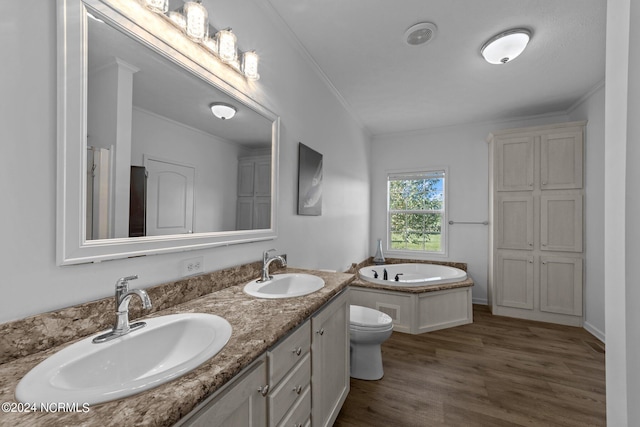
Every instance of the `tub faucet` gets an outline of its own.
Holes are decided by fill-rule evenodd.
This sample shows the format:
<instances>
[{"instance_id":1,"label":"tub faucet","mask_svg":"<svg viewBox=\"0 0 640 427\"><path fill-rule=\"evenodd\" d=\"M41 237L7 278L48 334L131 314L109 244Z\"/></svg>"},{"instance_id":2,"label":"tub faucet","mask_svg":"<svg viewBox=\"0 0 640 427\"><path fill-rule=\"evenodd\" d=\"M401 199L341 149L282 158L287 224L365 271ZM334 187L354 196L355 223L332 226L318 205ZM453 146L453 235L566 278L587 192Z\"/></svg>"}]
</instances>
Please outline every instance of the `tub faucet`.
<instances>
[{"instance_id":1,"label":"tub faucet","mask_svg":"<svg viewBox=\"0 0 640 427\"><path fill-rule=\"evenodd\" d=\"M269 267L272 262L278 260L282 267L286 267L287 263L285 258L281 255L275 255L272 257L270 257L269 252L275 251L275 249L270 249L263 252L263 262L261 278L258 281L258 283L262 283L270 280L274 277L269 274Z\"/></svg>"},{"instance_id":2,"label":"tub faucet","mask_svg":"<svg viewBox=\"0 0 640 427\"><path fill-rule=\"evenodd\" d=\"M134 330L147 326L145 322L136 322L132 324L129 323L129 314L128 310L130 301L134 294L141 298L143 309L150 309L152 306L151 301L146 291L139 289L129 289L129 281L137 279L137 275L119 278L116 283L115 297L116 317L116 322L112 330L93 339L93 343L103 343L127 334Z\"/></svg>"}]
</instances>

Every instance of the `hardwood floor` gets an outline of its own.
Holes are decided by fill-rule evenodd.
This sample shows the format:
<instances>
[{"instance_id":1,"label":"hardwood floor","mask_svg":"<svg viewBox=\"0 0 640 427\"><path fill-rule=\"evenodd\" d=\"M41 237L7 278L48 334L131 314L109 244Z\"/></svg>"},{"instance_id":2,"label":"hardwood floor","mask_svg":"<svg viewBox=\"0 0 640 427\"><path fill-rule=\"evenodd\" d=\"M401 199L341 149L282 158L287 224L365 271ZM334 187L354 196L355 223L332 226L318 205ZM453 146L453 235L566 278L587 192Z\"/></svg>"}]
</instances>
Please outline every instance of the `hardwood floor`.
<instances>
[{"instance_id":1,"label":"hardwood floor","mask_svg":"<svg viewBox=\"0 0 640 427\"><path fill-rule=\"evenodd\" d=\"M385 375L380 381L366 381L351 379L351 391L334 425L338 427L365 426L605 426L605 374L604 345L584 329L496 316L492 316L487 306L474 306L474 324L418 335L395 333L383 346L383 360Z\"/></svg>"}]
</instances>

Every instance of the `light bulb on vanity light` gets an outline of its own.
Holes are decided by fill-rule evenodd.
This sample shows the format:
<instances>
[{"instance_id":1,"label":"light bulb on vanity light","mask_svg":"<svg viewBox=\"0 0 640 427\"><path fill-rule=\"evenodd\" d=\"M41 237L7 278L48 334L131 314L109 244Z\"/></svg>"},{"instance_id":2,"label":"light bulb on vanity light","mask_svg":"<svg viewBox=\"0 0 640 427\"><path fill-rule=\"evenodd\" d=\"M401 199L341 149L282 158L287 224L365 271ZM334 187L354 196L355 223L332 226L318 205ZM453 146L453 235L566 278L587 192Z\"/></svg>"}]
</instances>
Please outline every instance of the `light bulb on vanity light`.
<instances>
[{"instance_id":1,"label":"light bulb on vanity light","mask_svg":"<svg viewBox=\"0 0 640 427\"><path fill-rule=\"evenodd\" d=\"M232 62L237 60L237 39L231 28L227 28L218 32L216 36L218 45L218 57L225 62Z\"/></svg>"},{"instance_id":2,"label":"light bulb on vanity light","mask_svg":"<svg viewBox=\"0 0 640 427\"><path fill-rule=\"evenodd\" d=\"M147 8L157 13L165 14L168 10L168 0L144 0L144 3Z\"/></svg>"},{"instance_id":3,"label":"light bulb on vanity light","mask_svg":"<svg viewBox=\"0 0 640 427\"><path fill-rule=\"evenodd\" d=\"M205 7L201 4L201 0L194 0L185 2L183 9L186 25L185 31L188 37L198 42L202 42L208 35L208 13Z\"/></svg>"},{"instance_id":4,"label":"light bulb on vanity light","mask_svg":"<svg viewBox=\"0 0 640 427\"><path fill-rule=\"evenodd\" d=\"M258 67L259 57L255 51L248 51L243 54L242 72L248 79L255 80L259 80Z\"/></svg>"}]
</instances>

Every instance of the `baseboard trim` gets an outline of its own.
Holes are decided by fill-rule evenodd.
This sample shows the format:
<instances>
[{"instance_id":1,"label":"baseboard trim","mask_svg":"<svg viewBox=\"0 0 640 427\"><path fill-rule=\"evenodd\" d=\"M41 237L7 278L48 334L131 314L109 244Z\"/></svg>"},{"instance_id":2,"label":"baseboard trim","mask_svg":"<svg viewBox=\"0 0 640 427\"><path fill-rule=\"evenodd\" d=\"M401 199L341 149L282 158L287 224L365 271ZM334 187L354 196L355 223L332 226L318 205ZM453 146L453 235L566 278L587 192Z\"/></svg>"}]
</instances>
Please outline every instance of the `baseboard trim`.
<instances>
[{"instance_id":1,"label":"baseboard trim","mask_svg":"<svg viewBox=\"0 0 640 427\"><path fill-rule=\"evenodd\" d=\"M586 330L598 339L603 343L605 343L605 333L601 331L588 322L586 320L583 324L584 329Z\"/></svg>"}]
</instances>

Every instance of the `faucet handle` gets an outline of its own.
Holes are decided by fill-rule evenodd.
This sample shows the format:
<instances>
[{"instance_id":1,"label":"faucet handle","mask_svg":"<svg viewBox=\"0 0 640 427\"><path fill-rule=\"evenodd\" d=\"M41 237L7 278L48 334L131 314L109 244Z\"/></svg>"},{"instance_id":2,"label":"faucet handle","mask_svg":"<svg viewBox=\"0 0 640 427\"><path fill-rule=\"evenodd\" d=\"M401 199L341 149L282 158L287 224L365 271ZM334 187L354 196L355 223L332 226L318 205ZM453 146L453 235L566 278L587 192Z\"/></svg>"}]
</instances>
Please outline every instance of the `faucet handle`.
<instances>
[{"instance_id":1,"label":"faucet handle","mask_svg":"<svg viewBox=\"0 0 640 427\"><path fill-rule=\"evenodd\" d=\"M128 281L134 280L138 279L138 275L132 275L130 276L122 277L117 280L116 284L116 288L119 289L128 290Z\"/></svg>"},{"instance_id":2,"label":"faucet handle","mask_svg":"<svg viewBox=\"0 0 640 427\"><path fill-rule=\"evenodd\" d=\"M266 250L263 253L263 260L265 263L268 258L270 252L276 251L276 249L274 248Z\"/></svg>"}]
</instances>

